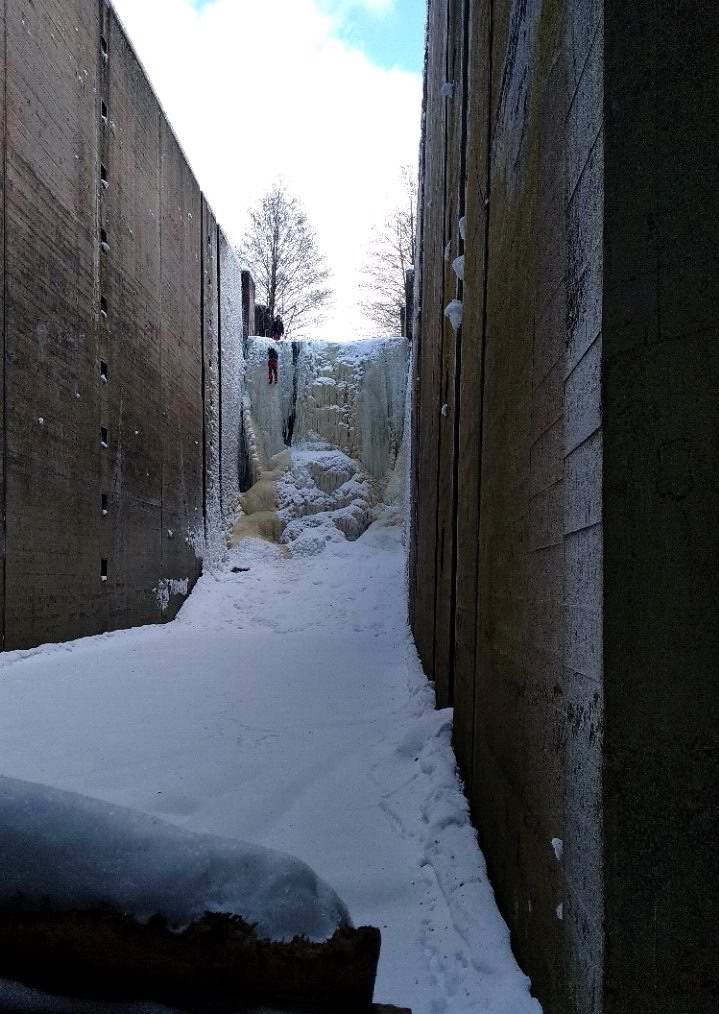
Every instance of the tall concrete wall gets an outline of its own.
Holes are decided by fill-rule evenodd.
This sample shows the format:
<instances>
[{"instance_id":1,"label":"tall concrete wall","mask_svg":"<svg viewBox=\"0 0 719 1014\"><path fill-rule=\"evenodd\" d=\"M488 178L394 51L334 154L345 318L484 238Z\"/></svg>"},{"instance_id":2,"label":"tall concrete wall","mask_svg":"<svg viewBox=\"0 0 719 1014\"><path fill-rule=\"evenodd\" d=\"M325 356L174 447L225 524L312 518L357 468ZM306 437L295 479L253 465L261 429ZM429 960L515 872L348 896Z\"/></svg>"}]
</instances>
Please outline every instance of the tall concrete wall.
<instances>
[{"instance_id":1,"label":"tall concrete wall","mask_svg":"<svg viewBox=\"0 0 719 1014\"><path fill-rule=\"evenodd\" d=\"M411 619L424 668L435 679L439 703L455 707L455 744L498 899L511 928L514 948L550 1014L703 1013L716 1007L717 969L710 956L717 901L702 890L718 873L709 827L716 827L717 625L711 570L717 557L715 450L717 444L716 267L710 236L716 217L717 24L706 6L693 2L690 12L655 4L620 5L587 0L430 0L420 187L422 196L415 321L412 489L415 493L410 558ZM443 312L453 298L462 303L462 325L456 332ZM463 282L451 268L457 256L465 256Z\"/></svg>"},{"instance_id":2,"label":"tall concrete wall","mask_svg":"<svg viewBox=\"0 0 719 1014\"><path fill-rule=\"evenodd\" d=\"M31 5L8 0L2 14L4 123L3 262L3 524L2 644L8 650L172 617L201 569L189 536L219 518L220 474L227 492L236 492L240 389L237 363L242 354L240 273L111 7L102 0L45 0ZM221 388L220 361L230 363L227 387ZM219 437L223 401L222 425L229 456L223 457Z\"/></svg>"}]
</instances>

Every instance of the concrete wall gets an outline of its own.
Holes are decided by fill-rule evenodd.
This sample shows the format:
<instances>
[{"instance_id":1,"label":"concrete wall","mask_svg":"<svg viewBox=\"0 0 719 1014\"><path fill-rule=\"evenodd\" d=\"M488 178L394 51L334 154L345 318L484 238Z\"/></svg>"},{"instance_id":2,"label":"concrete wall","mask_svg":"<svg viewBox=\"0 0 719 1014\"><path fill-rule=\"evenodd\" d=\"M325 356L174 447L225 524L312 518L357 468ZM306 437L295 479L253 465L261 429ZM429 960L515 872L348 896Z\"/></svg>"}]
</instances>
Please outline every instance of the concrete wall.
<instances>
[{"instance_id":1,"label":"concrete wall","mask_svg":"<svg viewBox=\"0 0 719 1014\"><path fill-rule=\"evenodd\" d=\"M691 4L691 32L682 32L684 15L652 5L618 5L592 0L430 0L421 176L420 244L415 311L412 542L410 556L411 619L423 665L436 682L439 704L455 706L455 744L499 902L512 930L513 946L547 1012L708 1012L716 1002L716 969L708 956L716 903L701 890L718 872L708 822L716 822L717 626L709 560L716 560L717 485L710 461L717 445L716 262L711 253L716 207L716 27L708 8ZM463 324L456 333L442 311L453 298L463 303ZM450 268L464 254L464 283ZM559 859L551 840L564 843Z\"/></svg>"},{"instance_id":2,"label":"concrete wall","mask_svg":"<svg viewBox=\"0 0 719 1014\"><path fill-rule=\"evenodd\" d=\"M7 0L2 17L4 159L2 214L4 224L2 482L5 508L3 529L2 644L9 650L173 617L184 596L171 591L192 586L201 566L187 537L216 515L220 480L232 492L239 411L237 357L241 355L241 289L238 270L145 76L110 6L96 0L45 0L31 5ZM227 403L221 422L229 456L224 457L218 436L223 401ZM228 386L221 388L220 360L227 364Z\"/></svg>"}]
</instances>

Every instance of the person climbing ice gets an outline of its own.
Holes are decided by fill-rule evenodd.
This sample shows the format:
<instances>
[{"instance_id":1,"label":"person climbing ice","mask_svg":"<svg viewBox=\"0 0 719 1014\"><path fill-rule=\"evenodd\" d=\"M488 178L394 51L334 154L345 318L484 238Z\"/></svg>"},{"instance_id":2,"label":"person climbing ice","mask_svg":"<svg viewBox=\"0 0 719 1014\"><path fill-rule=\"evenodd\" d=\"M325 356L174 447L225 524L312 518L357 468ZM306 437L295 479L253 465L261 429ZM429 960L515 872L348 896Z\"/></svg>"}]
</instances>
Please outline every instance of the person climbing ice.
<instances>
[{"instance_id":1,"label":"person climbing ice","mask_svg":"<svg viewBox=\"0 0 719 1014\"><path fill-rule=\"evenodd\" d=\"M268 350L268 380L270 385L278 382L278 352L276 348L271 345ZM276 342L280 342L284 334L284 326L280 315L274 317L271 329L271 339Z\"/></svg>"}]
</instances>

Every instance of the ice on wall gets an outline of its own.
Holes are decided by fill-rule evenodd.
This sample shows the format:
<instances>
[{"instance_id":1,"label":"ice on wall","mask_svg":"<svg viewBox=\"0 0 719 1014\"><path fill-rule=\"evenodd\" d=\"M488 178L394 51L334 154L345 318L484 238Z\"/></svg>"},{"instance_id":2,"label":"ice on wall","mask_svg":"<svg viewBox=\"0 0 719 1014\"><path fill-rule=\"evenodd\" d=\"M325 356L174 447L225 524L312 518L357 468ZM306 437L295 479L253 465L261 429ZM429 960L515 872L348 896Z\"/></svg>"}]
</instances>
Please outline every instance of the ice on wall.
<instances>
[{"instance_id":1,"label":"ice on wall","mask_svg":"<svg viewBox=\"0 0 719 1014\"><path fill-rule=\"evenodd\" d=\"M222 356L221 365L221 430L222 452L221 496L222 510L225 516L233 506L239 488L240 443L242 423L243 379L244 372L241 266L236 254L222 235L218 251L220 271L220 327Z\"/></svg>"},{"instance_id":2,"label":"ice on wall","mask_svg":"<svg viewBox=\"0 0 719 1014\"><path fill-rule=\"evenodd\" d=\"M0 825L2 829L2 877L0 881L0 911L57 911L107 908L132 915L142 923L159 913L177 930L210 913L235 913L256 926L258 937L286 941L300 934L312 940L328 939L338 927L351 924L345 904L306 864L286 854L231 839L191 833L143 813L33 783L0 777Z\"/></svg>"},{"instance_id":3,"label":"ice on wall","mask_svg":"<svg viewBox=\"0 0 719 1014\"><path fill-rule=\"evenodd\" d=\"M297 365L298 379L297 414L294 438L300 442L319 440L332 444L363 465L375 479L388 479L394 468L403 437L408 345L406 339L376 339L349 343L306 342L301 344Z\"/></svg>"},{"instance_id":4,"label":"ice on wall","mask_svg":"<svg viewBox=\"0 0 719 1014\"><path fill-rule=\"evenodd\" d=\"M289 424L293 409L293 344L285 341L279 342L263 337L250 337L247 343L245 380L246 400L245 426L248 440L254 444L254 450L261 469L267 468L273 456L284 450L289 436ZM270 385L268 381L268 349L273 346L278 352L278 383Z\"/></svg>"},{"instance_id":5,"label":"ice on wall","mask_svg":"<svg viewBox=\"0 0 719 1014\"><path fill-rule=\"evenodd\" d=\"M270 338L253 337L248 340L246 372L246 434L261 468L267 468L271 459L285 448L291 435L293 445L320 442L336 447L361 464L375 479L387 481L394 469L403 439L408 352L406 339L380 339L341 343L313 341L275 343ZM278 385L268 385L267 357L270 344L279 352Z\"/></svg>"}]
</instances>

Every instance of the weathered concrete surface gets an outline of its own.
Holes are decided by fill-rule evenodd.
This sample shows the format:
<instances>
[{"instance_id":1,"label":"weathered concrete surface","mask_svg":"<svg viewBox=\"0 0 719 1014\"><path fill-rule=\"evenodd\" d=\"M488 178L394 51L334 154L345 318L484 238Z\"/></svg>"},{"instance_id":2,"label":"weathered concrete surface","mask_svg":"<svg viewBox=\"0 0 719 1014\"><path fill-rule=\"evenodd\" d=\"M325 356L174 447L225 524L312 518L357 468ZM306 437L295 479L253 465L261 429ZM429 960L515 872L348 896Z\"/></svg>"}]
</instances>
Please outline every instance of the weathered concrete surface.
<instances>
[{"instance_id":1,"label":"weathered concrete surface","mask_svg":"<svg viewBox=\"0 0 719 1014\"><path fill-rule=\"evenodd\" d=\"M708 9L696 2L681 14L649 5L607 5L595 0L430 0L413 387L413 487L417 496L410 556L411 617L421 658L443 704L455 704L455 744L494 884L518 954L548 1012L706 1012L717 1005L717 977L711 942L717 907L703 886L718 879L711 827L716 827L717 629L713 574L717 557L716 256L712 239L717 209L717 27ZM463 301L463 325L454 337L441 313L452 297ZM447 267L464 254L464 278L454 279Z\"/></svg>"},{"instance_id":2,"label":"weathered concrete surface","mask_svg":"<svg viewBox=\"0 0 719 1014\"><path fill-rule=\"evenodd\" d=\"M227 374L234 384L241 347L240 271L227 251L220 273L216 246L224 243L141 68L109 5L91 0L44 0L31 6L8 0L2 19L2 96L6 95L3 218L6 222L3 335L3 477L5 485L2 626L3 647L12 649L172 617L200 569L188 535L201 530L209 507L219 496L219 356L234 364ZM239 390L232 389L223 423L231 458L221 468L228 491L236 477ZM220 337L218 316L222 273L227 327Z\"/></svg>"},{"instance_id":3,"label":"weathered concrete surface","mask_svg":"<svg viewBox=\"0 0 719 1014\"><path fill-rule=\"evenodd\" d=\"M606 1004L607 1014L708 1014L719 1009L719 965L716 932L719 921L719 795L719 633L716 574L719 557L718 407L719 376L717 239L719 160L719 26L714 8L695 1L680 5L613 5L606 15L605 66L605 173L602 401L605 479L602 494L604 520L605 854L607 939Z\"/></svg>"}]
</instances>

